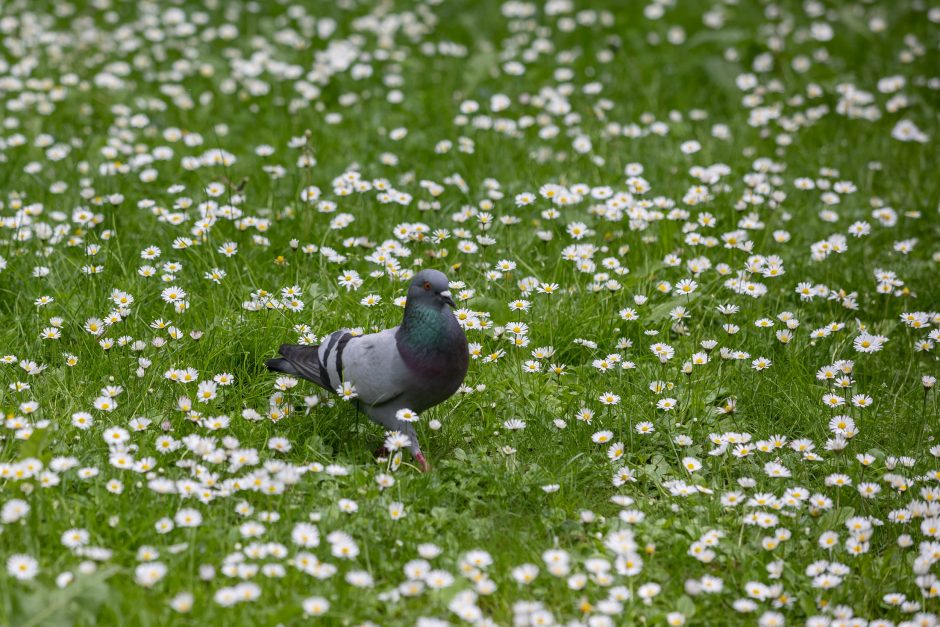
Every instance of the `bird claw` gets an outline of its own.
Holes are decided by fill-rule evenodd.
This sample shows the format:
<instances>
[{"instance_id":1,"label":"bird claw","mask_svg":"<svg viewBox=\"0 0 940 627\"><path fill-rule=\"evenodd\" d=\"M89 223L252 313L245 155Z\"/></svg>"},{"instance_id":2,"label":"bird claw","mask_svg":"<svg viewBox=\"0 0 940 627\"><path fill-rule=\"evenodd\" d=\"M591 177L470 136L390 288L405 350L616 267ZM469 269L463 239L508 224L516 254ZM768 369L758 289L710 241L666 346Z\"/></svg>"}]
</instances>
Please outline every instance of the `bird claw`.
<instances>
[{"instance_id":1,"label":"bird claw","mask_svg":"<svg viewBox=\"0 0 940 627\"><path fill-rule=\"evenodd\" d=\"M427 473L431 470L431 466L423 454L419 452L414 455L415 459L419 466L421 472Z\"/></svg>"}]
</instances>

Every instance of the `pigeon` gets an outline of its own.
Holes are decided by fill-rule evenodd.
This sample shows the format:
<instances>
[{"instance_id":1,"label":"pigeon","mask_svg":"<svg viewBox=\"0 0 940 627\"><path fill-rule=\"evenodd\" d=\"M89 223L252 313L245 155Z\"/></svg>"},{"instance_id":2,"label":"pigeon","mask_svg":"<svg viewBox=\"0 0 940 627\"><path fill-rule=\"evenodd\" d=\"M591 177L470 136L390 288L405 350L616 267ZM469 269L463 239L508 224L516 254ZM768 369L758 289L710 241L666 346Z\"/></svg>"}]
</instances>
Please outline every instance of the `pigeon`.
<instances>
[{"instance_id":1,"label":"pigeon","mask_svg":"<svg viewBox=\"0 0 940 627\"><path fill-rule=\"evenodd\" d=\"M351 384L357 395L352 402L373 421L391 431L398 431L407 436L411 453L424 472L431 468L420 448L413 422L399 420L398 411L408 409L418 414L446 400L456 392L464 380L468 368L469 350L465 333L451 309L455 307L447 277L437 270L427 269L416 273L409 286L403 318L399 326L368 335L354 335L344 329L330 334L318 346L282 344L278 350L281 357L268 360L265 365L271 370L299 376L335 393L341 393L344 384Z\"/></svg>"}]
</instances>

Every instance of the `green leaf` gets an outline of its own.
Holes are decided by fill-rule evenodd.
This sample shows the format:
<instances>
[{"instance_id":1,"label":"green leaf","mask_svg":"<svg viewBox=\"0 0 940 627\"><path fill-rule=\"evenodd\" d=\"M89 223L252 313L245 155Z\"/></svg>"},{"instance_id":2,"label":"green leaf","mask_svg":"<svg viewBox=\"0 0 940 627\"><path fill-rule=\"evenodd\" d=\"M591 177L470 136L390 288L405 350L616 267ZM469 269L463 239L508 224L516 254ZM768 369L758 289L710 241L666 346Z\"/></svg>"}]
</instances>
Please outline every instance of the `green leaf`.
<instances>
[{"instance_id":1,"label":"green leaf","mask_svg":"<svg viewBox=\"0 0 940 627\"><path fill-rule=\"evenodd\" d=\"M695 613L695 605L691 598L686 595L682 595L678 600L676 604L678 611L685 615L686 619L692 617Z\"/></svg>"},{"instance_id":2,"label":"green leaf","mask_svg":"<svg viewBox=\"0 0 940 627\"><path fill-rule=\"evenodd\" d=\"M61 589L39 586L30 591L24 591L15 595L15 609L12 618L12 624L18 627L68 627L77 623L85 624L94 623L100 606L110 597L111 590L106 581L121 570L115 566L101 569L90 575L80 575L67 587Z\"/></svg>"},{"instance_id":3,"label":"green leaf","mask_svg":"<svg viewBox=\"0 0 940 627\"><path fill-rule=\"evenodd\" d=\"M694 293L688 296L684 296L680 299L672 299L654 306L647 315L647 320L651 323L657 323L667 318L670 312L677 306L685 306L687 307L699 297L698 293Z\"/></svg>"}]
</instances>

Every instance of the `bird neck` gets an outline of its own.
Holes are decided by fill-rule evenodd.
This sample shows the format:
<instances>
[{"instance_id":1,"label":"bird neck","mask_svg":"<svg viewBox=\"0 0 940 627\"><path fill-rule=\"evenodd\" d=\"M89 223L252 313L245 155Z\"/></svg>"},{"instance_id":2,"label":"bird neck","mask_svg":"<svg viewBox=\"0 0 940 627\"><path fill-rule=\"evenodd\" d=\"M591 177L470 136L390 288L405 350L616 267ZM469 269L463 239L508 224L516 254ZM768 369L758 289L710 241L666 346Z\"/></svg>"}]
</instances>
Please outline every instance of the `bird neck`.
<instances>
[{"instance_id":1,"label":"bird neck","mask_svg":"<svg viewBox=\"0 0 940 627\"><path fill-rule=\"evenodd\" d=\"M402 323L399 332L401 338L411 349L424 351L437 349L446 344L449 329L445 315L449 315L449 312L438 306L421 304L410 304L406 306Z\"/></svg>"}]
</instances>

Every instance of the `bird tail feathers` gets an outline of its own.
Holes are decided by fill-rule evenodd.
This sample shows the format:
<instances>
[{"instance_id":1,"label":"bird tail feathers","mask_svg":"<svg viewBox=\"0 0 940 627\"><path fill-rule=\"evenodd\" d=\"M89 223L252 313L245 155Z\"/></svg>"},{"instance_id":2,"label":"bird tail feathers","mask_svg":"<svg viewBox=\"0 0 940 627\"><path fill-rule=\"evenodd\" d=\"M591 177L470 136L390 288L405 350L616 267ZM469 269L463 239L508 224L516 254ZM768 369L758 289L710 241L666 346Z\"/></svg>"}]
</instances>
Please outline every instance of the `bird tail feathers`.
<instances>
[{"instance_id":1,"label":"bird tail feathers","mask_svg":"<svg viewBox=\"0 0 940 627\"><path fill-rule=\"evenodd\" d=\"M319 346L312 346L283 344L279 347L280 358L266 360L266 366L271 370L299 376L309 380L326 389L330 389L324 379L318 352Z\"/></svg>"},{"instance_id":2,"label":"bird tail feathers","mask_svg":"<svg viewBox=\"0 0 940 627\"><path fill-rule=\"evenodd\" d=\"M281 372L288 374L295 375L299 374L287 359L281 358L267 359L265 363L269 370Z\"/></svg>"}]
</instances>

